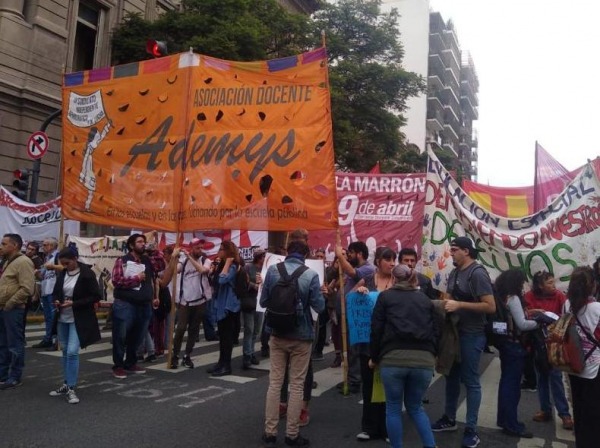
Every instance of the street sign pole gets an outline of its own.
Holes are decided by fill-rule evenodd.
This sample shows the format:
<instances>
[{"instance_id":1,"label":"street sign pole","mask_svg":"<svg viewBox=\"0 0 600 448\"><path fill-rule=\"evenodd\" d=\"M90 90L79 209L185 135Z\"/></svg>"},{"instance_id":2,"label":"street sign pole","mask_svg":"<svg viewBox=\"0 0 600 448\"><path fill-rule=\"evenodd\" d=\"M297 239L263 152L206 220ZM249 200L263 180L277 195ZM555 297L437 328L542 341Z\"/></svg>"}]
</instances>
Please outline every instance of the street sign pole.
<instances>
[{"instance_id":1,"label":"street sign pole","mask_svg":"<svg viewBox=\"0 0 600 448\"><path fill-rule=\"evenodd\" d=\"M32 171L32 178L30 191L29 202L32 203L36 203L37 199L37 193L39 180L39 176L41 167L41 158L39 158L34 161ZM63 110L59 109L49 115L45 120L40 127L40 131L45 132L50 123L56 118L60 116Z\"/></svg>"}]
</instances>

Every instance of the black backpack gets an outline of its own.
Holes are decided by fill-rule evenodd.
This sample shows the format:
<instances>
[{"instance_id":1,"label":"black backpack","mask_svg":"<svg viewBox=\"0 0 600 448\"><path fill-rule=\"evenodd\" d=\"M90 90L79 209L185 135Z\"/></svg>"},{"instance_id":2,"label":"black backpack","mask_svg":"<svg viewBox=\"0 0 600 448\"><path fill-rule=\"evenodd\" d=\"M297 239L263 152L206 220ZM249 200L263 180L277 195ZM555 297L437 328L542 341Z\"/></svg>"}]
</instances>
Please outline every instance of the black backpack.
<instances>
[{"instance_id":1,"label":"black backpack","mask_svg":"<svg viewBox=\"0 0 600 448\"><path fill-rule=\"evenodd\" d=\"M300 298L298 296L298 278L309 268L304 265L299 267L290 275L288 274L284 263L282 262L276 265L280 275L280 278L271 289L266 311L266 322L269 327L278 333L283 334L293 331L298 325L298 314Z\"/></svg>"},{"instance_id":2,"label":"black backpack","mask_svg":"<svg viewBox=\"0 0 600 448\"><path fill-rule=\"evenodd\" d=\"M485 328L485 332L488 344L496 347L497 348L507 340L513 340L514 336L513 331L513 324L506 305L495 292L494 296L496 311L492 314L488 314Z\"/></svg>"},{"instance_id":3,"label":"black backpack","mask_svg":"<svg viewBox=\"0 0 600 448\"><path fill-rule=\"evenodd\" d=\"M240 301L245 297L249 295L250 283L249 275L244 266L239 266L235 278L234 291L237 297Z\"/></svg>"}]
</instances>

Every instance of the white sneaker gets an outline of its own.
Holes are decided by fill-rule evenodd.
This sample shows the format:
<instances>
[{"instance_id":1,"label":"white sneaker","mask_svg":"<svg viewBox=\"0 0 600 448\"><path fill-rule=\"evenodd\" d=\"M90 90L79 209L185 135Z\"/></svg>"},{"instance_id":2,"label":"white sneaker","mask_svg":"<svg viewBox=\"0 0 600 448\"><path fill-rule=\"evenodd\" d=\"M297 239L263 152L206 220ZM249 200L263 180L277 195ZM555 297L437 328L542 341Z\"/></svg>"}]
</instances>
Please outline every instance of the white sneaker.
<instances>
[{"instance_id":1,"label":"white sneaker","mask_svg":"<svg viewBox=\"0 0 600 448\"><path fill-rule=\"evenodd\" d=\"M67 394L68 390L68 386L65 384L64 384L57 389L50 392L49 395L55 397L55 396L59 396Z\"/></svg>"},{"instance_id":2,"label":"white sneaker","mask_svg":"<svg viewBox=\"0 0 600 448\"><path fill-rule=\"evenodd\" d=\"M71 404L76 404L80 401L75 392L74 389L70 388L69 388L66 394L67 396L66 398L68 403Z\"/></svg>"},{"instance_id":3,"label":"white sneaker","mask_svg":"<svg viewBox=\"0 0 600 448\"><path fill-rule=\"evenodd\" d=\"M356 439L359 441L368 441L371 439L370 435L366 432L362 432L358 434L357 433Z\"/></svg>"}]
</instances>

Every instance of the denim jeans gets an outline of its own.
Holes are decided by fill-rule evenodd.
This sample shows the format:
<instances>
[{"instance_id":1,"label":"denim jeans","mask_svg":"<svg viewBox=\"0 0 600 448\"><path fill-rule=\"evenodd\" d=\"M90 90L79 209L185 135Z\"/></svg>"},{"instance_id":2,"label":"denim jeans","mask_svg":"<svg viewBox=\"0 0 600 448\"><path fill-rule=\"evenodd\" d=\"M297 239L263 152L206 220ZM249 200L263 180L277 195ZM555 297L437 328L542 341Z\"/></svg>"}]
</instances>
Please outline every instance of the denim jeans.
<instances>
[{"instance_id":1,"label":"denim jeans","mask_svg":"<svg viewBox=\"0 0 600 448\"><path fill-rule=\"evenodd\" d=\"M445 377L446 381L445 414L451 419L455 420L458 405L458 401L460 393L460 383L464 383L466 390L466 427L475 430L477 426L478 414L482 395L480 382L479 365L482 352L485 346L486 340L485 334L481 333L464 333L459 336L461 356L461 362L454 364L449 375Z\"/></svg>"},{"instance_id":2,"label":"denim jeans","mask_svg":"<svg viewBox=\"0 0 600 448\"><path fill-rule=\"evenodd\" d=\"M24 367L25 345L23 318L25 312L25 308L14 308L8 311L2 309L0 312L0 380L11 380L20 381Z\"/></svg>"},{"instance_id":3,"label":"denim jeans","mask_svg":"<svg viewBox=\"0 0 600 448\"><path fill-rule=\"evenodd\" d=\"M255 342L262 328L262 321L264 313L253 311L242 311L242 316L244 329L243 336L243 356L253 356L255 349Z\"/></svg>"},{"instance_id":4,"label":"denim jeans","mask_svg":"<svg viewBox=\"0 0 600 448\"><path fill-rule=\"evenodd\" d=\"M525 360L527 353L525 349L518 342L506 341L499 348L499 352L501 364L501 376L498 391L497 414L497 426L518 433L523 432L525 428L523 423L519 422L518 417L518 407L521 396L521 378L523 373Z\"/></svg>"},{"instance_id":5,"label":"denim jeans","mask_svg":"<svg viewBox=\"0 0 600 448\"><path fill-rule=\"evenodd\" d=\"M214 307L215 301L213 300L208 300L206 303L206 309L202 323L204 331L204 336L207 341L215 340L217 336L215 326L216 328L215 313Z\"/></svg>"},{"instance_id":6,"label":"denim jeans","mask_svg":"<svg viewBox=\"0 0 600 448\"><path fill-rule=\"evenodd\" d=\"M557 412L560 417L570 416L568 403L566 398L564 386L562 379L562 372L556 369L552 369L548 373L544 373L536 369L538 385L538 394L541 410L550 415L552 412L552 404L550 400L550 390L552 391L552 395Z\"/></svg>"},{"instance_id":7,"label":"denim jeans","mask_svg":"<svg viewBox=\"0 0 600 448\"><path fill-rule=\"evenodd\" d=\"M116 298L113 304L113 327L112 331L113 347L113 368L130 368L137 363L137 350L143 341L148 329L152 311L150 303L139 305L135 305Z\"/></svg>"},{"instance_id":8,"label":"denim jeans","mask_svg":"<svg viewBox=\"0 0 600 448\"><path fill-rule=\"evenodd\" d=\"M62 357L63 365L64 381L66 385L72 388L76 386L78 377L79 367L79 356L80 344L74 321L73 323L65 323L59 321L57 325L57 334L59 342L62 348L63 355Z\"/></svg>"},{"instance_id":9,"label":"denim jeans","mask_svg":"<svg viewBox=\"0 0 600 448\"><path fill-rule=\"evenodd\" d=\"M137 353L138 356L144 356L145 354L150 355L155 355L155 345L154 340L149 329L144 336L142 342L138 348Z\"/></svg>"},{"instance_id":10,"label":"denim jeans","mask_svg":"<svg viewBox=\"0 0 600 448\"><path fill-rule=\"evenodd\" d=\"M402 409L403 402L408 414L413 421L419 434L424 447L435 447L435 442L429 418L422 405L423 398L433 377L433 369L401 367L391 367L381 366L381 376L384 387L386 399L386 427L392 448L401 448L403 436Z\"/></svg>"},{"instance_id":11,"label":"denim jeans","mask_svg":"<svg viewBox=\"0 0 600 448\"><path fill-rule=\"evenodd\" d=\"M45 326L45 334L42 342L51 343L53 338L52 332L53 328L54 316L56 309L54 305L54 299L52 294L42 296L41 299L43 310Z\"/></svg>"}]
</instances>

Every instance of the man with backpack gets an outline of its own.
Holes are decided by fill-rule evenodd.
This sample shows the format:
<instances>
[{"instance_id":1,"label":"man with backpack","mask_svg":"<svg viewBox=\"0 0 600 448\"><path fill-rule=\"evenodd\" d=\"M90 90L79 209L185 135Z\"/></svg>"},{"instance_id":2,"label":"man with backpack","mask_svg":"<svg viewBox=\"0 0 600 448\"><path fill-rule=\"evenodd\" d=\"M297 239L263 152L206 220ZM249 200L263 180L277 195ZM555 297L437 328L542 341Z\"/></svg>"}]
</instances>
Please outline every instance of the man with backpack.
<instances>
[{"instance_id":1,"label":"man with backpack","mask_svg":"<svg viewBox=\"0 0 600 448\"><path fill-rule=\"evenodd\" d=\"M265 423L263 438L264 447L276 447L280 393L287 365L289 364L289 385L290 391L287 410L287 419L285 443L289 446L309 446L309 441L299 435L299 419L301 411L304 382L310 360L314 331L310 307L321 313L325 305L318 274L304 265L305 259L309 254L308 244L300 240L292 240L287 247L288 256L282 263L269 267L264 280L260 303L266 310L267 323L272 331L270 342L270 353L271 367L269 379L269 386L266 398Z\"/></svg>"},{"instance_id":2,"label":"man with backpack","mask_svg":"<svg viewBox=\"0 0 600 448\"><path fill-rule=\"evenodd\" d=\"M171 369L177 369L179 361L179 355L184 335L187 330L188 335L185 350L185 354L181 361L181 365L190 369L194 367L191 355L196 341L199 335L200 326L205 314L208 301L212 300L212 289L209 283L208 276L211 266L211 261L202 251L203 241L195 237L190 243L188 252L184 252L186 259L178 265L179 282L176 301L177 305L177 325L173 340L173 349L170 366Z\"/></svg>"},{"instance_id":3,"label":"man with backpack","mask_svg":"<svg viewBox=\"0 0 600 448\"><path fill-rule=\"evenodd\" d=\"M478 253L472 240L467 237L458 237L451 242L450 252L456 267L449 275L447 290L452 299L445 301L444 306L447 313L456 313L459 317L457 325L460 347L460 363L454 363L446 378L445 407L445 414L431 426L434 432L457 431L456 416L461 380L465 386L467 407L465 427L462 446L468 448L475 448L481 443L477 431L477 424L479 408L481 403L481 390L479 370L480 357L486 342L485 330L486 316L495 312L495 303L491 281L485 268L475 261Z\"/></svg>"}]
</instances>

